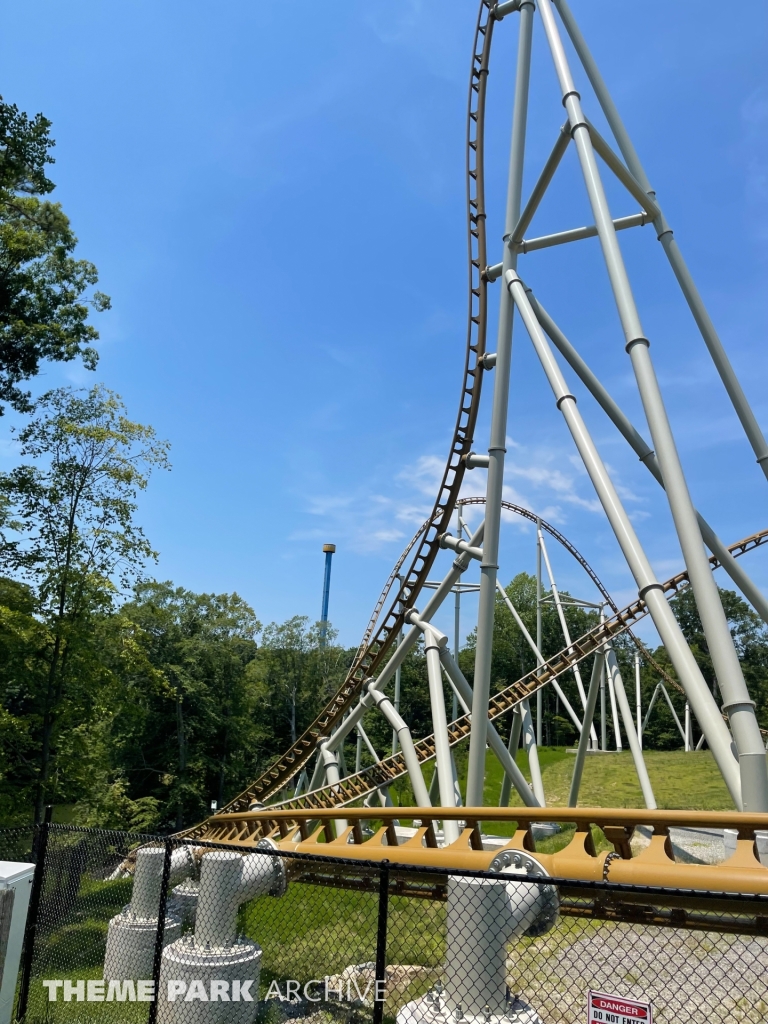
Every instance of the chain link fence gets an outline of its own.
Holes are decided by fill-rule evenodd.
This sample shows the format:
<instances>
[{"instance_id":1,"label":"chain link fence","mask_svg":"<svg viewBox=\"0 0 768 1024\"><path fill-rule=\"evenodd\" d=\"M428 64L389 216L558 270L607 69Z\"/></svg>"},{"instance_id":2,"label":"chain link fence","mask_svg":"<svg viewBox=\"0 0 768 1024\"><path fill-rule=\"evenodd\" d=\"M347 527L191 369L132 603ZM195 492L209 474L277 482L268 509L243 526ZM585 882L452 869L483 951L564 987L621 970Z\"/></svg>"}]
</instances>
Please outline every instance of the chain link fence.
<instances>
[{"instance_id":1,"label":"chain link fence","mask_svg":"<svg viewBox=\"0 0 768 1024\"><path fill-rule=\"evenodd\" d=\"M513 850L498 862L498 872L446 872L391 863L292 854L275 850L267 840L252 848L234 848L158 837L48 825L36 829L0 830L0 859L37 862L14 1018L28 1024L105 1021L121 1024L280 1024L284 1021L356 1024L459 1024L568 1024L586 1021L589 991L611 997L595 1020L613 1024L646 1017L627 1009L631 1000L651 1004L654 1024L768 1021L768 898L553 880L539 872L535 855Z\"/></svg>"}]
</instances>

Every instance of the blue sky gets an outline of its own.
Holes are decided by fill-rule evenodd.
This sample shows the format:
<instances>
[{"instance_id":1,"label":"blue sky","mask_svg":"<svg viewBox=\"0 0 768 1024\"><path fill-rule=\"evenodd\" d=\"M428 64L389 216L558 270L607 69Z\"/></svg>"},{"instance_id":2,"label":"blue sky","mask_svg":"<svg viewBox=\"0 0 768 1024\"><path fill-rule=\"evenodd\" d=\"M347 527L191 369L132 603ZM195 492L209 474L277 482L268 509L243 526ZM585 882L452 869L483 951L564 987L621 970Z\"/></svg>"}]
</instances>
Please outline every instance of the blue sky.
<instances>
[{"instance_id":1,"label":"blue sky","mask_svg":"<svg viewBox=\"0 0 768 1024\"><path fill-rule=\"evenodd\" d=\"M54 123L57 193L80 238L80 254L96 262L114 309L99 317L101 361L95 378L77 367L50 367L34 387L102 381L122 395L132 417L151 424L172 443L173 472L153 478L139 515L161 556L156 575L198 591L239 591L265 622L299 614L319 616L324 542L336 542L330 614L345 643L356 644L391 565L430 507L456 415L465 334L464 117L475 3L464 0L371 0L324 5L227 2L222 4L31 0L3 7L2 94L31 114L41 109ZM765 266L768 237L768 85L765 68L768 21L763 0L746 0L727 14L712 0L679 0L651 13L645 3L571 0L764 429L768 429ZM768 525L766 487L650 227L620 236L695 502L728 543ZM630 599L633 587L522 329L515 330L507 495L551 519L585 554L618 600ZM645 434L642 414L595 240L521 258L522 274ZM676 572L682 560L659 490L590 401L580 404L660 577ZM491 262L499 258L517 23L513 16L497 28L489 87L488 196ZM536 26L527 185L531 186L564 117L540 24ZM591 221L571 151L531 230L534 235ZM510 522L502 543L502 578L534 566L531 530ZM552 551L558 582L589 598L593 593L568 557ZM635 211L633 200L609 186L614 217ZM752 575L768 587L768 557L748 555ZM15 458L6 418L0 425L5 466ZM475 470L464 493L483 493L482 473ZM599 122L588 88L583 88L585 110ZM476 449L486 445L483 414Z\"/></svg>"}]
</instances>

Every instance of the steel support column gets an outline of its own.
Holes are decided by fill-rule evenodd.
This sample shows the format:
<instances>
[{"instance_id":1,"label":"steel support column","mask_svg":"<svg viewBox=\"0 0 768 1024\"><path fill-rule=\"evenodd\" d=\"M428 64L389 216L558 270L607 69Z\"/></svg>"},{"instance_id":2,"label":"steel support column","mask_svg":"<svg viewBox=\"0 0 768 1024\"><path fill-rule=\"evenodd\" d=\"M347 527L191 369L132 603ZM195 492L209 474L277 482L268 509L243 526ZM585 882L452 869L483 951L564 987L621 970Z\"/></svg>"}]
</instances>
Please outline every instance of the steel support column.
<instances>
[{"instance_id":1,"label":"steel support column","mask_svg":"<svg viewBox=\"0 0 768 1024\"><path fill-rule=\"evenodd\" d=\"M655 224L659 238L688 305L756 457L757 462L768 478L768 444L740 384L693 279L662 212ZM655 200L656 196L629 135L602 76L566 0L553 0L590 82L629 170L645 191Z\"/></svg>"},{"instance_id":2,"label":"steel support column","mask_svg":"<svg viewBox=\"0 0 768 1024\"><path fill-rule=\"evenodd\" d=\"M474 685L474 712L472 717L466 800L468 806L482 805L483 798L490 690L497 568L509 393L514 305L503 288L501 293L489 445L489 460L486 499L485 534L481 566ZM530 73L534 2L525 0L521 5L509 175L505 224L504 270L514 269L518 253L508 244L520 216Z\"/></svg>"},{"instance_id":3,"label":"steel support column","mask_svg":"<svg viewBox=\"0 0 768 1024\"><path fill-rule=\"evenodd\" d=\"M564 418L629 567L637 583L639 596L645 601L658 631L704 731L724 779L737 806L742 807L739 767L733 757L731 736L658 582L610 477L578 410L575 398L569 391L542 329L536 317L522 283L513 270L505 274L506 283L512 293L554 394L557 405Z\"/></svg>"},{"instance_id":4,"label":"steel support column","mask_svg":"<svg viewBox=\"0 0 768 1024\"><path fill-rule=\"evenodd\" d=\"M562 93L619 316L663 478L670 507L715 670L731 725L738 754L741 779L741 805L745 810L768 811L768 770L755 713L706 555L696 517L649 352L649 343L643 331L602 184L590 136L559 33L550 0L540 0L541 15Z\"/></svg>"}]
</instances>

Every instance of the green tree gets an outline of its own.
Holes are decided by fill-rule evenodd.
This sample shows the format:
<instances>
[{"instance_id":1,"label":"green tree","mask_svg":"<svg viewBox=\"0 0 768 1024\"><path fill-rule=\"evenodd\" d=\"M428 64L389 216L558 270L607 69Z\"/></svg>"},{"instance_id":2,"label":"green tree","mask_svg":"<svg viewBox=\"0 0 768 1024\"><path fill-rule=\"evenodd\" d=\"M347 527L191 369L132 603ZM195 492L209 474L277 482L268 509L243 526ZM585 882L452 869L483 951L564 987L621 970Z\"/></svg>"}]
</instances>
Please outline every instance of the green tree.
<instances>
[{"instance_id":1,"label":"green tree","mask_svg":"<svg viewBox=\"0 0 768 1024\"><path fill-rule=\"evenodd\" d=\"M324 639L321 635L319 622L311 625L307 616L295 616L283 623L270 623L264 630L260 649L249 671L256 687L260 706L260 714L264 716L270 740L269 747L270 760L284 751L310 724L342 681L346 670L351 661L352 654L335 645L336 632L329 626Z\"/></svg>"},{"instance_id":2,"label":"green tree","mask_svg":"<svg viewBox=\"0 0 768 1024\"><path fill-rule=\"evenodd\" d=\"M196 594L166 582L143 581L137 586L135 599L121 608L119 616L124 645L141 652L114 666L120 689L115 698L119 709L110 728L111 777L128 779L127 795L134 800L152 798L162 805L164 822L179 829L205 816L211 797L220 803L250 782L256 768L261 727L256 693L245 670L257 652L256 637L262 628L251 608L237 595Z\"/></svg>"},{"instance_id":3,"label":"green tree","mask_svg":"<svg viewBox=\"0 0 768 1024\"><path fill-rule=\"evenodd\" d=\"M37 751L34 734L34 701L30 700L30 695L39 691L43 678L43 667L40 654L48 645L50 637L46 626L37 615L37 601L32 588L11 579L0 578L0 819L8 824L25 821L38 770Z\"/></svg>"},{"instance_id":4,"label":"green tree","mask_svg":"<svg viewBox=\"0 0 768 1024\"><path fill-rule=\"evenodd\" d=\"M93 345L99 335L88 319L91 309L102 311L110 307L109 297L93 289L99 279L94 264L74 257L77 240L60 205L43 198L56 187L46 174L46 165L54 163L50 150L55 145L49 134L51 122L41 114L31 118L0 98L0 399L19 411L30 412L29 394L18 386L38 373L42 360L67 361L80 357L87 368L94 369L98 358Z\"/></svg>"},{"instance_id":5,"label":"green tree","mask_svg":"<svg viewBox=\"0 0 768 1024\"><path fill-rule=\"evenodd\" d=\"M497 692L536 668L536 659L528 643L513 618L501 596L497 594L494 627L492 670L492 691ZM544 713L543 720L545 745L558 745L575 741L577 731L551 686L546 686L543 692ZM536 639L536 578L522 571L504 588L531 636ZM565 648L565 643L557 611L549 592L544 592L542 610L542 653L547 659ZM565 603L564 613L572 639L576 639L598 623L597 613ZM581 713L581 704L573 675L569 672L557 681L577 713ZM461 652L460 662L468 678L474 673L475 632L467 638L467 647ZM591 671L591 658L580 666L583 683L587 687ZM561 595L566 602L571 596L564 590Z\"/></svg>"},{"instance_id":6,"label":"green tree","mask_svg":"<svg viewBox=\"0 0 768 1024\"><path fill-rule=\"evenodd\" d=\"M126 586L141 573L147 559L156 557L141 528L134 523L138 492L146 488L152 468L167 468L168 443L158 440L153 429L128 420L120 398L99 384L86 393L63 387L45 394L36 405L36 415L18 433L20 454L34 460L0 476L0 495L5 503L6 540L0 553L6 573L16 575L33 587L37 599L36 613L48 630L48 640L38 655L44 666L43 681L33 698L37 720L34 729L39 751L35 812L38 820L48 794L57 741L72 715L87 697L88 666L100 662L94 619L111 611L119 585Z\"/></svg>"}]
</instances>

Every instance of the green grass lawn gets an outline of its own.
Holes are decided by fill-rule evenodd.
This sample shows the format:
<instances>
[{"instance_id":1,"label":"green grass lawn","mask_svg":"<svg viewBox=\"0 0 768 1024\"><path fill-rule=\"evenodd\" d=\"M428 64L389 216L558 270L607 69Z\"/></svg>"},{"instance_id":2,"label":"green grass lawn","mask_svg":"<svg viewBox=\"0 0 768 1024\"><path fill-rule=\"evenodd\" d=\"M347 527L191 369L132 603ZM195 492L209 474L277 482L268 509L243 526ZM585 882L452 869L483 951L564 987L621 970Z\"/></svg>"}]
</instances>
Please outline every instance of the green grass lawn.
<instances>
[{"instance_id":1,"label":"green grass lawn","mask_svg":"<svg viewBox=\"0 0 768 1024\"><path fill-rule=\"evenodd\" d=\"M734 806L711 753L707 751L685 753L681 751L644 751L644 757L659 808L687 810L734 810ZM620 753L588 754L585 764L578 807L615 807L636 808L644 805L631 754L625 750ZM576 756L564 748L542 747L538 752L547 804L554 807L566 806ZM498 806L504 770L490 750L486 758L486 776L484 790L484 803L488 806ZM396 803L405 807L414 799L407 779L401 779L392 791ZM466 754L458 748L457 766L463 790L466 780ZM526 778L530 780L527 756L521 751L517 757L517 762ZM429 785L434 769L434 761L425 766L425 779ZM509 806L523 806L519 796L513 789Z\"/></svg>"},{"instance_id":2,"label":"green grass lawn","mask_svg":"<svg viewBox=\"0 0 768 1024\"><path fill-rule=\"evenodd\" d=\"M644 751L644 757L659 808L686 810L734 810L733 804L710 751L685 753L681 751ZM640 808L644 805L631 754L624 751L620 753L590 754L586 758L578 806ZM543 747L538 751L547 806L562 807L566 805L576 756L564 748ZM486 774L484 790L484 804L489 807L498 806L504 770L490 750L486 758ZM553 853L564 847L572 838L573 826L565 825L557 836L537 840L537 849L543 853ZM409 782L404 777L392 789L393 800L400 806L412 805L413 797ZM502 836L513 836L517 826L515 822L486 821L483 827L486 832ZM459 747L456 753L457 769L463 791L466 781L466 750ZM614 849L600 830L594 827L593 836L597 852ZM518 752L517 762L526 778L531 781L525 752ZM434 761L425 766L425 778L429 786L434 770ZM510 797L510 806L523 806L520 796L513 790ZM411 825L410 821L403 818L400 824Z\"/></svg>"},{"instance_id":3,"label":"green grass lawn","mask_svg":"<svg viewBox=\"0 0 768 1024\"><path fill-rule=\"evenodd\" d=\"M679 751L645 751L644 758L659 808L687 810L733 810L734 806L711 753L707 751L686 753ZM624 751L620 753L590 754L586 758L578 805L582 807L619 807L634 808L643 806L642 794L630 752ZM543 782L548 806L566 806L576 755L566 753L564 749L543 748L540 757ZM485 802L490 805L497 804L503 775L500 763L489 753L486 763ZM521 754L517 761L526 776L530 780L526 756ZM522 802L514 792L510 801L511 806L519 806Z\"/></svg>"}]
</instances>

